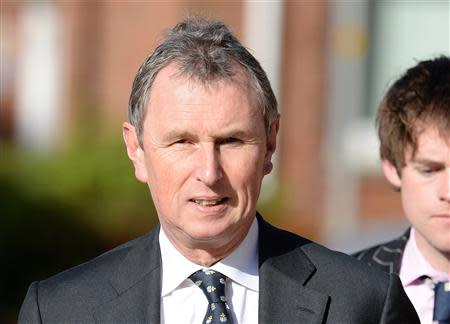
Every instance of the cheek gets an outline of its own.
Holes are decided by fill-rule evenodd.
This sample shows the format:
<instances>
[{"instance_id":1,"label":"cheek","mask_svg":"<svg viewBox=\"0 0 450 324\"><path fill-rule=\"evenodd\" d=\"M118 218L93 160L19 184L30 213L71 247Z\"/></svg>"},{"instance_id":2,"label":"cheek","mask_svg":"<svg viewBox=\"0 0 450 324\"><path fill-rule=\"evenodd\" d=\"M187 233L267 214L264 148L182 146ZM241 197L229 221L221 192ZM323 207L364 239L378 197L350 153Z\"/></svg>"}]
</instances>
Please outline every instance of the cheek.
<instances>
[{"instance_id":1,"label":"cheek","mask_svg":"<svg viewBox=\"0 0 450 324\"><path fill-rule=\"evenodd\" d=\"M403 185L401 190L403 206L408 217L412 215L419 217L423 214L425 216L433 199L430 187L420 183L411 182L407 183Z\"/></svg>"},{"instance_id":2,"label":"cheek","mask_svg":"<svg viewBox=\"0 0 450 324\"><path fill-rule=\"evenodd\" d=\"M256 150L249 152L244 152L247 154L236 154L230 155L230 157L223 166L225 172L232 186L236 188L247 188L246 191L258 189L263 177L263 166L264 162L263 157L258 150Z\"/></svg>"},{"instance_id":3,"label":"cheek","mask_svg":"<svg viewBox=\"0 0 450 324\"><path fill-rule=\"evenodd\" d=\"M169 159L167 159L163 156L157 156L159 157L148 160L147 167L148 181L148 185L152 194L153 199L156 200L155 202L167 201L175 198L175 194L178 190L183 180L183 174L185 174L185 164L182 162L175 163Z\"/></svg>"},{"instance_id":4,"label":"cheek","mask_svg":"<svg viewBox=\"0 0 450 324\"><path fill-rule=\"evenodd\" d=\"M183 169L185 169L188 164L186 158L175 152L168 150L160 149L158 150L152 150L146 158L147 163L146 165L147 169L150 179L149 181L157 183L162 184L162 185L171 183L181 176Z\"/></svg>"}]
</instances>

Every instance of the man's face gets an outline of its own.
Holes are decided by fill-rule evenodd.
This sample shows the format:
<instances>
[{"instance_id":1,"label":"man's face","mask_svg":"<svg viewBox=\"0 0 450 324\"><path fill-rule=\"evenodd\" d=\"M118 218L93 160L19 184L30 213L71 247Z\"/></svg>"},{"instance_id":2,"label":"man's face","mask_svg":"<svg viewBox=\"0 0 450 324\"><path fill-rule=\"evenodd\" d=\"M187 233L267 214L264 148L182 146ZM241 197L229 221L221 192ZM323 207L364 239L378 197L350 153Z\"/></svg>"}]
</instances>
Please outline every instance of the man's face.
<instances>
[{"instance_id":1,"label":"man's face","mask_svg":"<svg viewBox=\"0 0 450 324\"><path fill-rule=\"evenodd\" d=\"M416 231L417 246L433 265L432 259L439 255L450 256L450 138L442 138L435 128L425 126L423 132L419 133L417 151L414 157L411 149L405 150L406 166L403 167L399 176L392 165L388 161L383 161L383 168L386 176L393 185L400 188L402 202L405 214Z\"/></svg>"},{"instance_id":2,"label":"man's face","mask_svg":"<svg viewBox=\"0 0 450 324\"><path fill-rule=\"evenodd\" d=\"M255 215L257 201L263 176L271 171L271 156L275 148L276 135L278 124L274 124L273 131L266 137L262 112L257 106L245 78L241 76L232 81L211 81L207 86L179 75L175 65L170 65L159 72L152 86L143 134L143 150L135 145L135 135L127 134L127 127L132 130L132 126L126 123L124 127L129 156L134 161L136 176L139 180L148 184L162 226L167 236L179 249L194 248L214 248L221 249L239 242L245 237Z\"/></svg>"}]
</instances>

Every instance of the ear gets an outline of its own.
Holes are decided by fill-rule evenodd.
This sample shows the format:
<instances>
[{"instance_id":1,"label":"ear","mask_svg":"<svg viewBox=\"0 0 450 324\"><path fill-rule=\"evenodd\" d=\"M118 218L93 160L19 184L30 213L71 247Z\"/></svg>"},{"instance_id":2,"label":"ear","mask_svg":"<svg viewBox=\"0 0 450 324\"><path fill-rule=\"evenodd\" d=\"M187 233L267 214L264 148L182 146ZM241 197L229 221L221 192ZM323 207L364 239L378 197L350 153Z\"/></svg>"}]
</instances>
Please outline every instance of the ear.
<instances>
[{"instance_id":1,"label":"ear","mask_svg":"<svg viewBox=\"0 0 450 324\"><path fill-rule=\"evenodd\" d=\"M124 139L127 149L127 153L129 158L132 162L134 166L135 171L135 175L138 180L144 183L147 183L147 172L146 168L144 151L140 146L137 136L136 131L134 126L127 122L123 122L123 135Z\"/></svg>"},{"instance_id":2,"label":"ear","mask_svg":"<svg viewBox=\"0 0 450 324\"><path fill-rule=\"evenodd\" d=\"M269 129L269 134L267 134L266 150L266 154L264 160L264 164L263 169L264 175L265 175L269 174L272 170L273 168L273 164L271 160L274 153L276 149L276 142L277 136L279 129L279 116L278 116L275 121L272 122Z\"/></svg>"},{"instance_id":3,"label":"ear","mask_svg":"<svg viewBox=\"0 0 450 324\"><path fill-rule=\"evenodd\" d=\"M400 175L397 170L397 169L390 161L383 159L382 160L382 164L383 172L386 178L391 184L393 186L397 189L401 189L401 179Z\"/></svg>"}]
</instances>

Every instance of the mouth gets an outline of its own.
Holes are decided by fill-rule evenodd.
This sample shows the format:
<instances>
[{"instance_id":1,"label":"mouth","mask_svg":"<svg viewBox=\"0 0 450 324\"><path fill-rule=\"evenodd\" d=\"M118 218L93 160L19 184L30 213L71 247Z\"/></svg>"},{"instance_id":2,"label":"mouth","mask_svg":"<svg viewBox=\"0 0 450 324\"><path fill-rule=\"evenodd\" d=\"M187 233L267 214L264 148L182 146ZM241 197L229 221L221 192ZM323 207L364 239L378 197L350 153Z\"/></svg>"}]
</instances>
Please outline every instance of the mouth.
<instances>
[{"instance_id":1,"label":"mouth","mask_svg":"<svg viewBox=\"0 0 450 324\"><path fill-rule=\"evenodd\" d=\"M190 199L190 201L200 206L205 207L212 207L224 204L228 199L227 197L222 197L224 198L196 198Z\"/></svg>"},{"instance_id":2,"label":"mouth","mask_svg":"<svg viewBox=\"0 0 450 324\"><path fill-rule=\"evenodd\" d=\"M450 214L437 214L432 216L432 219L435 219L436 221L443 222L447 224L450 224Z\"/></svg>"}]
</instances>

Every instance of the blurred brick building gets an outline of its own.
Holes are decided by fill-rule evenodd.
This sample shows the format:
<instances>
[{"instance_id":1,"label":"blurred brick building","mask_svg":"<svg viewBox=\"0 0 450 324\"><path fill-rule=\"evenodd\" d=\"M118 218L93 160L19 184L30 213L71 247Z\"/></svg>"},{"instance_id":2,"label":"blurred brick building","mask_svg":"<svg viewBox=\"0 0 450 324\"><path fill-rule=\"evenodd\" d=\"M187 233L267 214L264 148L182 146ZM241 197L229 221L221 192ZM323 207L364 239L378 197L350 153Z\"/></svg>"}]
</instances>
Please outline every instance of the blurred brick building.
<instances>
[{"instance_id":1,"label":"blurred brick building","mask_svg":"<svg viewBox=\"0 0 450 324\"><path fill-rule=\"evenodd\" d=\"M377 229L403 227L400 202L383 179L377 166L377 146L373 136L373 108L370 103L380 100L381 94L370 90L381 83L371 77L379 68L379 39L392 34L379 27L387 19L401 23L392 12L406 12L404 7L359 2L291 1L266 2L177 0L124 2L71 0L36 3L2 1L1 21L2 25L1 95L0 140L29 148L38 147L45 150L64 144L64 139L88 119L93 122L98 132L114 127L119 133L122 121L126 119L128 97L135 72L164 32L187 14L200 14L213 19L223 20L254 53L268 72L278 96L282 118L275 176L267 181L266 188L277 187L284 206L282 215L266 215L275 222L294 231L344 249L356 238L362 242L370 224L385 224ZM427 8L410 9L411 13L436 14L444 9L423 5ZM405 67L398 65L390 73L394 76ZM420 54L404 64L413 65L413 59L429 53ZM47 130L47 134L41 138L39 129ZM39 127L40 119L49 116Z\"/></svg>"}]
</instances>

